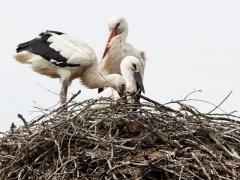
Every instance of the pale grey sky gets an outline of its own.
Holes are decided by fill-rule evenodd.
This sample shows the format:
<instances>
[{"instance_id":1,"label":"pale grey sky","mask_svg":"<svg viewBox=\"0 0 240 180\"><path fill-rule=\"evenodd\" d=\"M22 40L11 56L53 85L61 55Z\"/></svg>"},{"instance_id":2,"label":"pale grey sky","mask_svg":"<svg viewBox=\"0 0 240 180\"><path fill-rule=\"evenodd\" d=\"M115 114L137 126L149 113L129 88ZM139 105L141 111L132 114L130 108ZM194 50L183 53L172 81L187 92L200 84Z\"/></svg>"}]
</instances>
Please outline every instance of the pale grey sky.
<instances>
[{"instance_id":1,"label":"pale grey sky","mask_svg":"<svg viewBox=\"0 0 240 180\"><path fill-rule=\"evenodd\" d=\"M0 131L7 130L11 122L22 124L16 116L17 113L22 113L28 121L36 115L30 112L34 110L33 106L50 107L57 102L58 96L45 90L45 88L58 94L61 85L58 80L39 75L31 70L30 66L17 63L12 57L18 43L32 39L42 31L49 29L61 31L78 37L92 47L100 58L103 51L108 35L107 22L113 15L123 15L129 23L129 31L128 42L132 43L136 48L145 50L148 58L144 80L146 95L162 103L181 98L195 89L202 89L203 93L194 95L194 98L208 100L217 104L233 89L233 93L223 106L226 111L240 110L239 62L240 58L240 1L204 0L199 1L187 0L150 0L146 1L136 0L125 0L117 1L107 0L95 1L91 0L85 1L70 0L66 1L50 0L35 1L31 0L10 0L0 2L0 80L1 84L0 97ZM76 80L71 87L69 93L75 93L79 88L83 91L78 100L96 97L96 90L89 90L85 88ZM203 111L212 107L205 104L199 104Z\"/></svg>"}]
</instances>

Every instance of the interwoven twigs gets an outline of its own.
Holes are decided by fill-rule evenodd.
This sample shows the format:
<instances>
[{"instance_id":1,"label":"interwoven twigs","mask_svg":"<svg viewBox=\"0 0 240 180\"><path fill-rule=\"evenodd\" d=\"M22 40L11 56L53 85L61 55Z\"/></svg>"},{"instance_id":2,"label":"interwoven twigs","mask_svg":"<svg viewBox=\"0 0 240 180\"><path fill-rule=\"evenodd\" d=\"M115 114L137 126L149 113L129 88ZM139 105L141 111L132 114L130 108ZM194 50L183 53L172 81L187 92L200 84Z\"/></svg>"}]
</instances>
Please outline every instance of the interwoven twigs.
<instances>
[{"instance_id":1,"label":"interwoven twigs","mask_svg":"<svg viewBox=\"0 0 240 180\"><path fill-rule=\"evenodd\" d=\"M240 127L239 118L231 114L221 114L201 113L195 108L186 104L182 101L171 102L168 106L164 105L145 97L146 102L138 104L129 104L120 99L118 102L109 99L99 100L89 100L81 102L73 102L74 97L65 105L51 111L43 110L43 115L32 121L26 122L24 126L18 128L13 127L0 138L0 175L1 179L55 179L177 179L240 179ZM172 108L170 104L177 104L179 108Z\"/></svg>"}]
</instances>

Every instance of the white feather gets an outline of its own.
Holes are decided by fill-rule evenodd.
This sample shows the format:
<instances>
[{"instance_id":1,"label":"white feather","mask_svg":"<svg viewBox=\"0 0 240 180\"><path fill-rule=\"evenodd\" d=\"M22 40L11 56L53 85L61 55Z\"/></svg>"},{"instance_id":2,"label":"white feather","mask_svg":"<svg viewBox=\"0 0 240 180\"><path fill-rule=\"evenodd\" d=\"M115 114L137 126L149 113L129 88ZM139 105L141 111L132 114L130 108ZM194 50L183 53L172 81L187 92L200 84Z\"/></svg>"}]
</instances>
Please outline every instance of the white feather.
<instances>
[{"instance_id":1,"label":"white feather","mask_svg":"<svg viewBox=\"0 0 240 180\"><path fill-rule=\"evenodd\" d=\"M106 75L107 74L117 73L121 74L120 67L120 65L123 59L127 56L134 56L138 58L139 59L143 59L142 55L143 51L138 50L134 48L131 44L127 43L126 40L128 32L128 25L126 21L123 17L115 17L110 21L109 26L109 30L112 31L116 25L116 24L120 23L120 33L114 37L112 39L109 44L109 48L108 52L104 58L100 63L99 65L100 69L101 72Z\"/></svg>"},{"instance_id":2,"label":"white feather","mask_svg":"<svg viewBox=\"0 0 240 180\"><path fill-rule=\"evenodd\" d=\"M108 87L109 88L105 88L103 92L102 90L101 94L100 92L96 98L97 99L99 99L103 97L106 98L110 98L114 100L118 100L120 97L117 91L112 88Z\"/></svg>"},{"instance_id":3,"label":"white feather","mask_svg":"<svg viewBox=\"0 0 240 180\"><path fill-rule=\"evenodd\" d=\"M120 65L122 75L125 80L126 84L126 91L131 93L133 92L137 92L137 86L136 81L134 77L134 72L140 72L141 76L143 80L143 76L145 67L143 62L142 59L139 59L134 56L126 56L122 61ZM133 64L137 65L136 66L136 70L134 71L133 70Z\"/></svg>"},{"instance_id":4,"label":"white feather","mask_svg":"<svg viewBox=\"0 0 240 180\"><path fill-rule=\"evenodd\" d=\"M54 34L47 40L51 43L50 46L50 47L57 51L59 51L61 55L67 59L67 63L74 64L80 64L80 66L88 66L92 64L94 59L96 59L96 56L94 50L88 46L88 45L77 38L72 37L65 34L60 35Z\"/></svg>"},{"instance_id":5,"label":"white feather","mask_svg":"<svg viewBox=\"0 0 240 180\"><path fill-rule=\"evenodd\" d=\"M140 73L143 79L144 67L144 62L140 59L137 58L133 56L126 56L122 61L120 65L121 72L126 84L126 92L132 93L137 92L137 86L136 81L134 77L134 72L140 72ZM101 93L100 92L96 98L96 99L105 98L110 98L114 100L118 100L120 98L118 92L111 88L105 88ZM128 98L128 102L134 102L133 98L129 96ZM133 64L137 65L136 66L136 70L133 71ZM105 107L103 106L99 105L95 107ZM102 102L101 100L100 104L101 104L105 101Z\"/></svg>"},{"instance_id":6,"label":"white feather","mask_svg":"<svg viewBox=\"0 0 240 180\"><path fill-rule=\"evenodd\" d=\"M56 59L45 60L42 56L26 51L19 52L14 55L14 58L18 61L22 63L31 63L33 70L43 75L46 75L53 78L59 78L62 83L62 88L60 92L60 102L63 103L65 102L67 94L67 85L68 87L75 78L80 78L83 84L89 88L96 88L111 87L117 90L117 91L121 90L122 86L125 85L125 81L121 75L117 74L112 74L104 76L99 73L97 62L97 58L94 51L89 46L78 39L70 37L64 34L63 35L59 35L52 33L52 36L48 40L50 43L50 47L59 52L67 59L67 63L74 64L80 64L80 66L68 67L55 66L60 62ZM31 46L31 44L28 45Z\"/></svg>"},{"instance_id":7,"label":"white feather","mask_svg":"<svg viewBox=\"0 0 240 180\"><path fill-rule=\"evenodd\" d=\"M59 68L58 67L57 72L60 76L60 80L62 83L65 79L69 79L71 75L71 73L70 69L64 68Z\"/></svg>"}]
</instances>

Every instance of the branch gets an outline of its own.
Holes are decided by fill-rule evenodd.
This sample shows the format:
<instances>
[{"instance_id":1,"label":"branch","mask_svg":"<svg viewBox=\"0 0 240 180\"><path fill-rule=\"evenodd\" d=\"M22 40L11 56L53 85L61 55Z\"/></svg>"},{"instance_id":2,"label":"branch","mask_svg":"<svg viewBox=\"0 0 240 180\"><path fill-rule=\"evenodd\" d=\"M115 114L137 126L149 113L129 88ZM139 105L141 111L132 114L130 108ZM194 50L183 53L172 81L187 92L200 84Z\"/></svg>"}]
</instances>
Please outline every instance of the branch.
<instances>
[{"instance_id":1,"label":"branch","mask_svg":"<svg viewBox=\"0 0 240 180\"><path fill-rule=\"evenodd\" d=\"M17 118L20 118L23 122L26 129L30 135L32 134L31 129L30 131L29 126L27 122L24 117L20 114L16 115L19 117Z\"/></svg>"}]
</instances>

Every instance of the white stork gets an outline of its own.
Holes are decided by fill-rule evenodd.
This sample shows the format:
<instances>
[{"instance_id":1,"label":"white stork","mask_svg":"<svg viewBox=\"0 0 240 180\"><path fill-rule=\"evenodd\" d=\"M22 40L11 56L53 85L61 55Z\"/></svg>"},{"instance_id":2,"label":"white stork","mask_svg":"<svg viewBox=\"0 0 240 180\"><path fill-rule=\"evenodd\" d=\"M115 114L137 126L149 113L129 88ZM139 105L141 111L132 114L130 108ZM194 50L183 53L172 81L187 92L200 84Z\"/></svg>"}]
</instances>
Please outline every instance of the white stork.
<instances>
[{"instance_id":1,"label":"white stork","mask_svg":"<svg viewBox=\"0 0 240 180\"><path fill-rule=\"evenodd\" d=\"M99 65L100 72L104 75L115 73L121 74L120 65L121 61L127 56L134 56L141 60L145 61L145 53L142 51L136 49L130 44L126 42L127 37L128 33L128 25L126 20L122 17L116 17L112 18L108 25L110 33L109 37L106 44L102 59ZM99 92L103 91L99 88Z\"/></svg>"},{"instance_id":2,"label":"white stork","mask_svg":"<svg viewBox=\"0 0 240 180\"><path fill-rule=\"evenodd\" d=\"M126 92L128 96L128 102L133 102L136 100L137 96L137 94L142 92L145 93L145 91L143 83L144 70L145 66L144 61L143 61L139 59L134 56L126 56L122 61L120 65L121 74L125 80L126 84ZM105 88L99 95L98 93L97 99L99 99L103 97L106 97L111 98L115 100L117 100L121 97L118 94L118 92L111 88ZM136 96L136 98L133 97Z\"/></svg>"},{"instance_id":3,"label":"white stork","mask_svg":"<svg viewBox=\"0 0 240 180\"><path fill-rule=\"evenodd\" d=\"M47 31L40 34L39 33L39 37L18 45L16 54L14 56L16 60L22 63L31 63L33 70L43 75L49 76L53 78L60 78L62 85L60 93L60 103L66 103L67 93L68 87L75 78L80 78L83 84L89 88L96 88L111 87L119 92L125 90L125 82L121 75L117 74L112 74L104 76L99 73L98 69L98 65L97 58L94 51L85 43L76 38L67 35L61 32L53 31Z\"/></svg>"}]
</instances>

